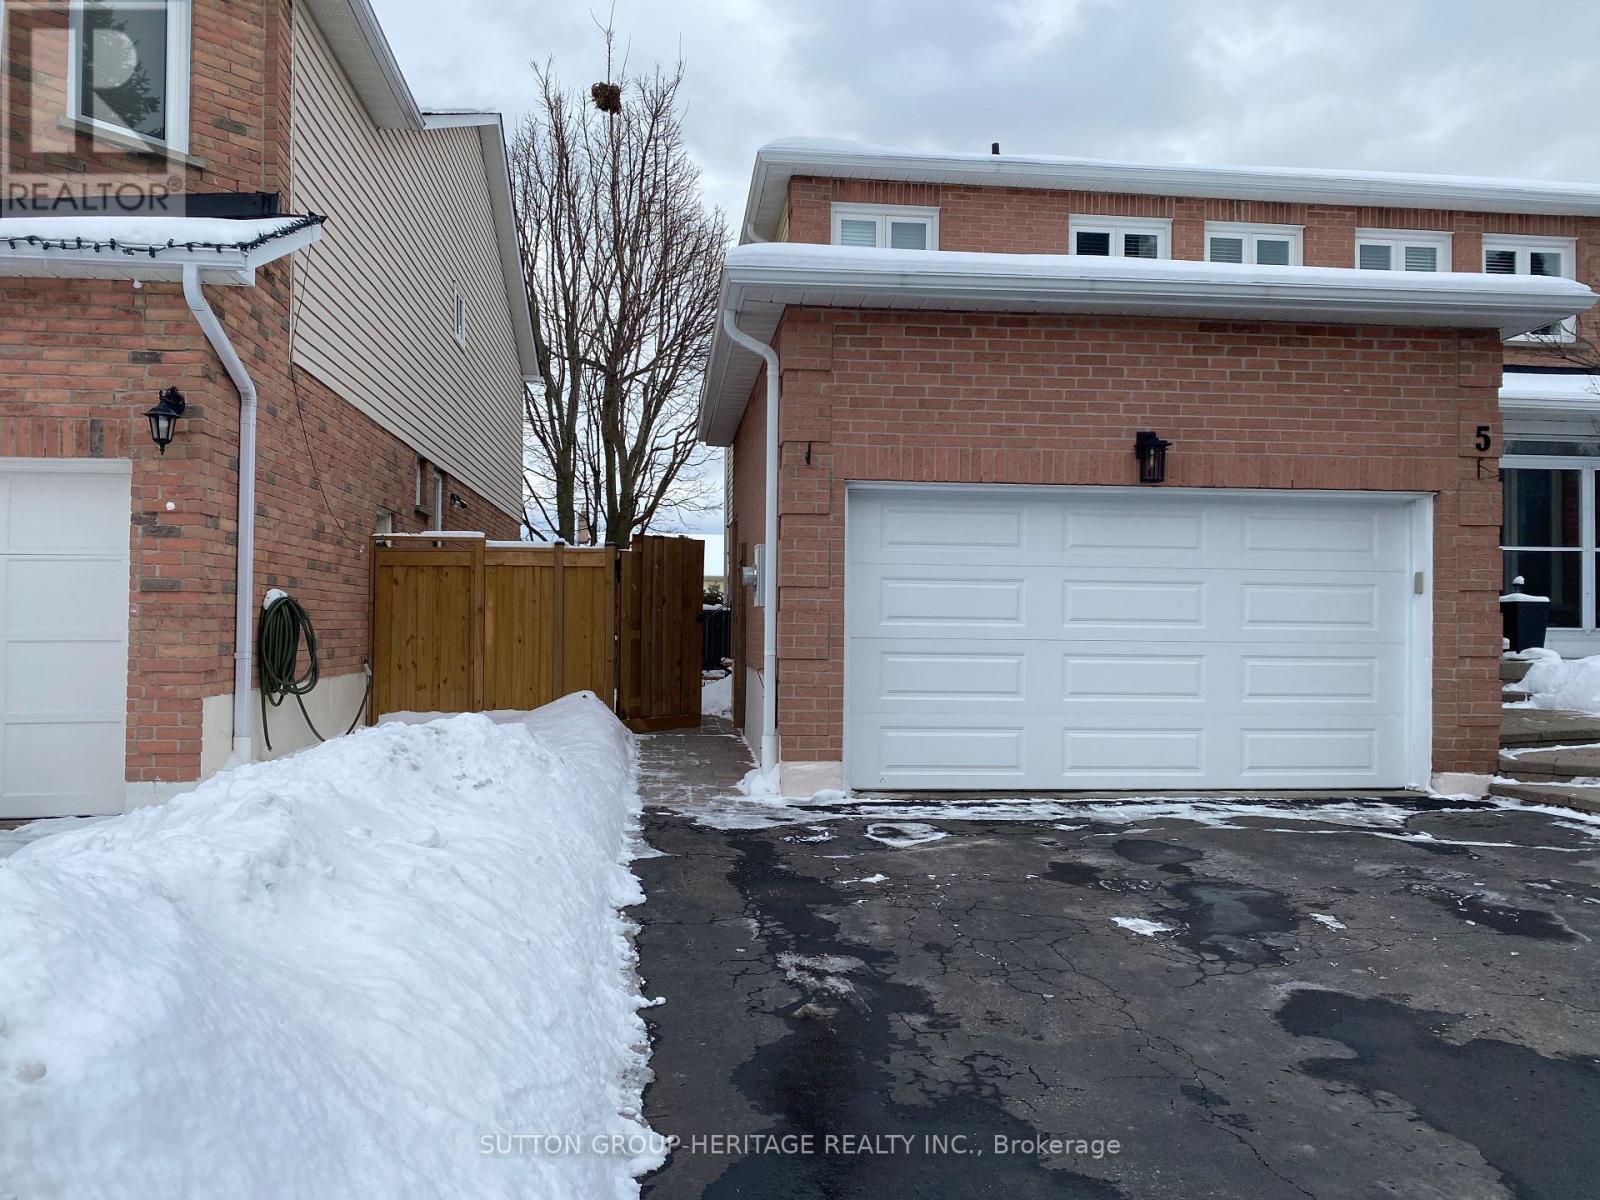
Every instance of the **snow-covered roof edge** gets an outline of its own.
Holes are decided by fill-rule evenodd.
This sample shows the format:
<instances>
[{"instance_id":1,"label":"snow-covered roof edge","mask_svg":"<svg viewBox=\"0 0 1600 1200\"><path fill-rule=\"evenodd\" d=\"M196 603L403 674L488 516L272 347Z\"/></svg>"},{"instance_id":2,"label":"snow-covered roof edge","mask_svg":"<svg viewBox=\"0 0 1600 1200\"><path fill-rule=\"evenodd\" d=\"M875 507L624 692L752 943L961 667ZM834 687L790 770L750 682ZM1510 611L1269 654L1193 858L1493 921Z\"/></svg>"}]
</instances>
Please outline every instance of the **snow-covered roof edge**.
<instances>
[{"instance_id":1,"label":"snow-covered roof edge","mask_svg":"<svg viewBox=\"0 0 1600 1200\"><path fill-rule=\"evenodd\" d=\"M1592 184L1331 169L1136 163L1068 157L919 151L875 146L840 139L790 138L769 142L757 151L741 234L742 241L773 238L785 205L789 178L802 175L900 181L1335 204L1376 207L1600 216L1600 185Z\"/></svg>"},{"instance_id":2,"label":"snow-covered roof edge","mask_svg":"<svg viewBox=\"0 0 1600 1200\"><path fill-rule=\"evenodd\" d=\"M772 243L734 247L725 259L719 308L732 312L748 334L769 341L787 305L951 311L1017 312L1182 317L1208 319L1495 329L1505 338L1587 311L1598 299L1586 285L1556 277L1362 271L1354 268L1259 267L1191 261L865 249L801 243ZM713 445L729 445L760 369L756 356L738 348L719 326L714 336L700 401L699 436Z\"/></svg>"},{"instance_id":3,"label":"snow-covered roof edge","mask_svg":"<svg viewBox=\"0 0 1600 1200\"><path fill-rule=\"evenodd\" d=\"M185 266L198 266L203 282L237 286L253 285L256 269L318 241L326 218L316 214L298 216L241 220L215 218L107 216L26 217L0 219L0 276L153 280L177 280Z\"/></svg>"},{"instance_id":4,"label":"snow-covered roof edge","mask_svg":"<svg viewBox=\"0 0 1600 1200\"><path fill-rule=\"evenodd\" d=\"M1504 375L1500 394L1501 406L1509 409L1582 410L1600 415L1600 375L1576 373L1508 372Z\"/></svg>"}]
</instances>

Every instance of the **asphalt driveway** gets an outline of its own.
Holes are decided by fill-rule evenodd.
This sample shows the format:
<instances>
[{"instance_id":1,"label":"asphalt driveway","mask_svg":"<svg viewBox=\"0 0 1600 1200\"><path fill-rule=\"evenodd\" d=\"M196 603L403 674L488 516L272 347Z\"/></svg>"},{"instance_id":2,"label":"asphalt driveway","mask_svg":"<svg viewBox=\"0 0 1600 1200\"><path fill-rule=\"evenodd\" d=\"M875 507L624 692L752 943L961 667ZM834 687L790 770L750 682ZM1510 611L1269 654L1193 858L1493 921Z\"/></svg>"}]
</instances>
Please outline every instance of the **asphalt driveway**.
<instances>
[{"instance_id":1,"label":"asphalt driveway","mask_svg":"<svg viewBox=\"0 0 1600 1200\"><path fill-rule=\"evenodd\" d=\"M647 832L660 856L635 864L646 886L639 945L655 1051L646 1111L654 1128L681 1140L668 1165L644 1183L646 1197L1233 1197L1573 1198L1600 1195L1600 957L1600 827L1560 815L1485 807L1037 805L1003 810L850 806L819 813L716 801L743 763L734 742L700 734L646 740Z\"/></svg>"}]
</instances>

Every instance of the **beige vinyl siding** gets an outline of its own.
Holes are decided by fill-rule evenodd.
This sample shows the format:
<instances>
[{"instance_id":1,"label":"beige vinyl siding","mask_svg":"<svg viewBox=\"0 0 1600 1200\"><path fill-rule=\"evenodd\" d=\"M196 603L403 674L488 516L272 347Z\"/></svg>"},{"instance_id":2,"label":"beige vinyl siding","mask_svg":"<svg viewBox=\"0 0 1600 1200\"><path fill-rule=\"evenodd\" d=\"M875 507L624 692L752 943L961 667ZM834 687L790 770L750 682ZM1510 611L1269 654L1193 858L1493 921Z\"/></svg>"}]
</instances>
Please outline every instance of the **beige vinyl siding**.
<instances>
[{"instance_id":1,"label":"beige vinyl siding","mask_svg":"<svg viewBox=\"0 0 1600 1200\"><path fill-rule=\"evenodd\" d=\"M366 114L313 20L297 8L295 26L292 206L328 216L323 239L299 259L292 361L446 471L512 514L521 513L523 389L504 281L496 245L479 130L469 127L414 131L377 129ZM468 337L465 349L455 339L456 293L466 297Z\"/></svg>"}]
</instances>

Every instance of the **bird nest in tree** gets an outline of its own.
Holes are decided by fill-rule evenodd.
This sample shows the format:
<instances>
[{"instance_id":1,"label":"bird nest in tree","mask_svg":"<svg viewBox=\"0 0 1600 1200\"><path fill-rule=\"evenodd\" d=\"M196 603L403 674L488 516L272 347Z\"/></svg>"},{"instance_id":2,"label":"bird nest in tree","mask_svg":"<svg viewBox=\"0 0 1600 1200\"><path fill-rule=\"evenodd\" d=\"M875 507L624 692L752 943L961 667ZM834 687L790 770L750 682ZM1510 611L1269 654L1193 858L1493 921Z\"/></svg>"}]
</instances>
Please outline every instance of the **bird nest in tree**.
<instances>
[{"instance_id":1,"label":"bird nest in tree","mask_svg":"<svg viewBox=\"0 0 1600 1200\"><path fill-rule=\"evenodd\" d=\"M592 85L590 93L596 109L609 114L619 114L622 110L622 94L620 86L609 82L598 82Z\"/></svg>"}]
</instances>

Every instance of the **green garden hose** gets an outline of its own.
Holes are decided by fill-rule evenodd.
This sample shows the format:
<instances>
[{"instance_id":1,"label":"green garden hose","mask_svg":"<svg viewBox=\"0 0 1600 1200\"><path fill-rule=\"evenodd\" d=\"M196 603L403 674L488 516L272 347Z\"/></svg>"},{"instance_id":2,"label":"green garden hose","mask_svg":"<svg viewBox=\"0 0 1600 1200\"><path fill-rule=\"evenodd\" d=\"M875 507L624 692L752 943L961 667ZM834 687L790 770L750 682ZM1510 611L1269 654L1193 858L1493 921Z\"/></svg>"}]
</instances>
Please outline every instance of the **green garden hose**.
<instances>
[{"instance_id":1,"label":"green garden hose","mask_svg":"<svg viewBox=\"0 0 1600 1200\"><path fill-rule=\"evenodd\" d=\"M307 726L319 742L327 740L312 722L303 698L317 686L320 672L315 633L310 617L299 603L286 593L276 592L270 595L259 620L257 650L259 688L261 697L263 734L269 752L271 744L267 713L268 704L278 708L289 695L295 698ZM352 732L359 723L371 689L371 675L368 671L366 690L346 733ZM306 667L303 674L296 676L302 639L306 650Z\"/></svg>"}]
</instances>

